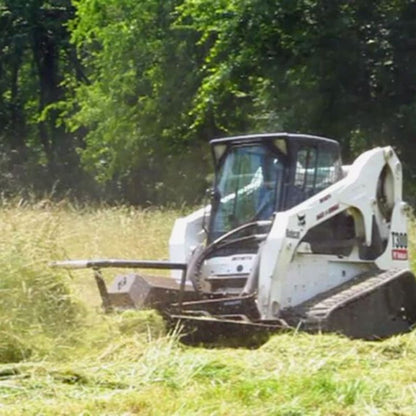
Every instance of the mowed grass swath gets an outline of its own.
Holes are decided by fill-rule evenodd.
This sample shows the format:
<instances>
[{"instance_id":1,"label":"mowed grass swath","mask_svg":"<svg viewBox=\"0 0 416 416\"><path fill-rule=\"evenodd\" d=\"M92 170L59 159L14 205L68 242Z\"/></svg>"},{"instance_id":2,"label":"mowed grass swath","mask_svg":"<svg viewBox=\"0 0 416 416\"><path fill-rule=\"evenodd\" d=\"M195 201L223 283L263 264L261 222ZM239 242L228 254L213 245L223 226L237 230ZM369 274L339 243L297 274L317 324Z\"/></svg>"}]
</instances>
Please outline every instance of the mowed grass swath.
<instances>
[{"instance_id":1,"label":"mowed grass swath","mask_svg":"<svg viewBox=\"0 0 416 416\"><path fill-rule=\"evenodd\" d=\"M381 342L364 342L333 335L312 335L296 332L275 335L258 349L188 347L181 344L177 334L167 334L161 317L153 311L132 311L104 315L100 308L100 300L90 271L69 272L48 268L49 261L60 259L108 257L158 259L167 258L167 242L173 221L180 213L173 210L155 210L143 211L128 207L76 208L69 204L28 206L9 203L0 209L1 276L0 281L0 415L166 415L364 415L412 415L416 413L416 332L397 336ZM411 240L414 245L416 238L412 221ZM111 279L114 273L106 271L106 278Z\"/></svg>"}]
</instances>

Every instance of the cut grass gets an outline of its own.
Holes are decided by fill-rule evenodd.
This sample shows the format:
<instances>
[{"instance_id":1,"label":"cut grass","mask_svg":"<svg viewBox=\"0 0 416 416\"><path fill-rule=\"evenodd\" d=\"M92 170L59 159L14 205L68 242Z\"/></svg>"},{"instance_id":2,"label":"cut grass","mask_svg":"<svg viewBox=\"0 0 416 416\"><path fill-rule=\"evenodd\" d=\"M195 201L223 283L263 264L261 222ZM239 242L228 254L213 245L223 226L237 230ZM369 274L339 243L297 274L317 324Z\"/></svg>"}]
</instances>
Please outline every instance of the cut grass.
<instances>
[{"instance_id":1,"label":"cut grass","mask_svg":"<svg viewBox=\"0 0 416 416\"><path fill-rule=\"evenodd\" d=\"M2 270L0 284L0 359L0 415L290 415L416 415L416 332L397 336L381 342L365 342L332 335L310 335L296 332L275 335L257 350L238 348L206 349L181 345L176 334L167 335L161 318L154 311L128 311L121 314L103 315L99 307L99 298L90 272L67 273L47 268L48 261L66 258L114 257L160 259L167 257L167 242L172 224L178 213L174 211L157 211L145 212L129 208L75 209L69 205L48 207L9 206L0 210L0 266Z\"/></svg>"},{"instance_id":2,"label":"cut grass","mask_svg":"<svg viewBox=\"0 0 416 416\"><path fill-rule=\"evenodd\" d=\"M313 415L414 414L416 410L415 397L415 338L413 334L402 336L380 343L367 343L326 335L287 334L275 336L259 350L232 349L212 350L182 347L172 336L146 342L139 337L119 338L112 341L114 350L111 354L85 355L81 360L64 363L22 363L9 369L9 376L0 382L0 391L3 397L3 414L21 415L124 414L228 415L237 413L243 415L309 414ZM403 351L392 360L389 347L399 348Z\"/></svg>"}]
</instances>

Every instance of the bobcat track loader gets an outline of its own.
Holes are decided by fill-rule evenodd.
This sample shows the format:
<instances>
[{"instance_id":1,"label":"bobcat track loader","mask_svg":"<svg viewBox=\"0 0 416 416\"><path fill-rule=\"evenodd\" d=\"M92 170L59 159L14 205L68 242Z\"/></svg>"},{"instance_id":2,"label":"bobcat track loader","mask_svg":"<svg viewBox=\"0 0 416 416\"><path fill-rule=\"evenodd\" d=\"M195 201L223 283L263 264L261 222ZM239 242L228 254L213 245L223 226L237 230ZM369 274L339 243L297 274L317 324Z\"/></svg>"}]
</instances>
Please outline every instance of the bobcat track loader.
<instances>
[{"instance_id":1,"label":"bobcat track loader","mask_svg":"<svg viewBox=\"0 0 416 416\"><path fill-rule=\"evenodd\" d=\"M70 268L92 267L106 309L154 307L171 322L179 321L197 327L202 340L214 329L225 334L255 329L272 331L292 327L309 331L338 332L353 338L377 339L408 331L416 321L416 280L409 268L407 221L408 206L402 201L402 170L400 161L391 147L379 147L363 153L349 166L342 166L339 145L336 141L320 137L298 134L277 133L233 137L211 140L215 172L210 205L176 221L169 241L170 261L86 260L55 262L55 266ZM118 276L108 289L100 273L104 267L171 269L172 277L148 276L135 273Z\"/></svg>"}]
</instances>

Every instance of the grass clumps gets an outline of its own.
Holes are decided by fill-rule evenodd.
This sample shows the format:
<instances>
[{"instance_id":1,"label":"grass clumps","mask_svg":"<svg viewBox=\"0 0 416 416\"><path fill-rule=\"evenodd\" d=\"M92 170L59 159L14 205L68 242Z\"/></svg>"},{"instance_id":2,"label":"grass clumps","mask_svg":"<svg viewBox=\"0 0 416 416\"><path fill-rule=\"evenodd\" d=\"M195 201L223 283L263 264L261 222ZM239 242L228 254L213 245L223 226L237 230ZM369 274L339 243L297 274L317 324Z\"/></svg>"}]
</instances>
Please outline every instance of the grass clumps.
<instances>
[{"instance_id":1,"label":"grass clumps","mask_svg":"<svg viewBox=\"0 0 416 416\"><path fill-rule=\"evenodd\" d=\"M59 250L56 240L57 220L51 213L36 213L29 209L0 209L0 362L17 361L28 358L33 354L49 350L51 341L61 337L79 323L83 307L72 297L71 284L67 275L48 268L47 263Z\"/></svg>"},{"instance_id":2,"label":"grass clumps","mask_svg":"<svg viewBox=\"0 0 416 416\"><path fill-rule=\"evenodd\" d=\"M117 323L120 331L123 334L129 335L134 334L144 334L150 339L160 338L161 337L167 335L166 330L166 325L162 317L154 310L127 310L118 315Z\"/></svg>"},{"instance_id":3,"label":"grass clumps","mask_svg":"<svg viewBox=\"0 0 416 416\"><path fill-rule=\"evenodd\" d=\"M15 205L10 204L0 207L0 362L14 362L59 354L72 350L77 345L83 350L88 342L99 347L101 342L109 342L106 334L141 333L143 337L154 338L164 334L165 329L160 317L153 312L127 312L115 317L111 323L101 313L101 301L89 270L71 273L48 266L51 261L69 258L161 258L166 256L166 243L172 223L177 214L169 210L166 214L159 210L142 211L127 207L107 208L75 208L68 203L55 205L50 203L31 206L20 203Z\"/></svg>"}]
</instances>

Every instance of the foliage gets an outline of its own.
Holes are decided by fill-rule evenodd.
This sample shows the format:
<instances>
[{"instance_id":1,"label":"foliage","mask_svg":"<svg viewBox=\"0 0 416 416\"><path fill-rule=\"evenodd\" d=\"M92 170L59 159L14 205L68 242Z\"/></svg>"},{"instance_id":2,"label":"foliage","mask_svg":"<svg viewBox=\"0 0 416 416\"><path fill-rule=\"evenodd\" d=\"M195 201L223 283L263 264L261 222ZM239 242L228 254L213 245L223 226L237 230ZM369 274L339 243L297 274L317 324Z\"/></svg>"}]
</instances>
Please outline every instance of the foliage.
<instances>
[{"instance_id":1,"label":"foliage","mask_svg":"<svg viewBox=\"0 0 416 416\"><path fill-rule=\"evenodd\" d=\"M393 144L403 160L409 194L416 195L412 179L416 173L413 162L416 152L412 142L415 129L415 51L413 35L416 23L416 4L409 0L380 0L374 4L363 1L284 0L277 3L269 0L146 0L139 2L131 0L46 0L18 1L0 0L0 148L5 155L0 161L0 181L7 189L30 188L37 192L54 189L113 200L122 199L139 204L193 201L202 195L207 169L206 150L200 144L220 135L283 130L319 134L341 141L347 162L365 149L376 145Z\"/></svg>"},{"instance_id":2,"label":"foliage","mask_svg":"<svg viewBox=\"0 0 416 416\"><path fill-rule=\"evenodd\" d=\"M15 192L23 185L27 190L50 191L58 183L62 189L66 190L77 183L81 175L78 158L75 152L77 141L76 137L68 135L62 126L58 126L59 111L53 106L65 96L61 85L64 75L75 69L78 65L74 49L69 43L69 35L66 24L74 15L74 9L69 0L14 1L2 0L0 4L0 75L0 144L4 157L4 166L1 166L3 177L7 171L12 177L12 182L3 181L3 192Z\"/></svg>"},{"instance_id":3,"label":"foliage","mask_svg":"<svg viewBox=\"0 0 416 416\"><path fill-rule=\"evenodd\" d=\"M402 44L407 32L415 23L412 16L414 4L404 1L381 1L374 5L363 2L321 2L306 0L275 2L254 0L223 2L212 2L204 0L187 0L180 8L180 21L200 33L200 43L206 45L204 76L197 95L194 110L197 122L203 122L207 113L213 110L221 126L230 131L255 127L261 129L285 129L315 132L340 139L354 154L374 144L401 142L402 138L398 138L396 115L402 112L401 107L412 100L410 90L398 88L404 75L408 85L413 85L412 76L414 69L406 63L414 48ZM230 103L238 109L230 120L229 107ZM407 58L403 59L404 50Z\"/></svg>"},{"instance_id":4,"label":"foliage","mask_svg":"<svg viewBox=\"0 0 416 416\"><path fill-rule=\"evenodd\" d=\"M198 82L194 74L198 59L191 35L186 37L171 28L173 17L172 13L178 1L161 1L149 0L138 2L127 0L100 1L88 0L77 3L77 18L73 25L72 38L83 58L82 62L87 71L88 83L79 83L75 88L75 112L69 124L74 129L84 126L89 127L85 137L86 147L82 154L83 163L101 182L116 181L130 201L136 202L153 201L164 202L175 199L168 179L172 171L181 179L183 175L192 176L193 187L204 187L204 158L195 146L184 152L185 142L189 137L187 131L190 98ZM154 185L158 183L162 185L156 193ZM181 186L178 178L173 186Z\"/></svg>"}]
</instances>

